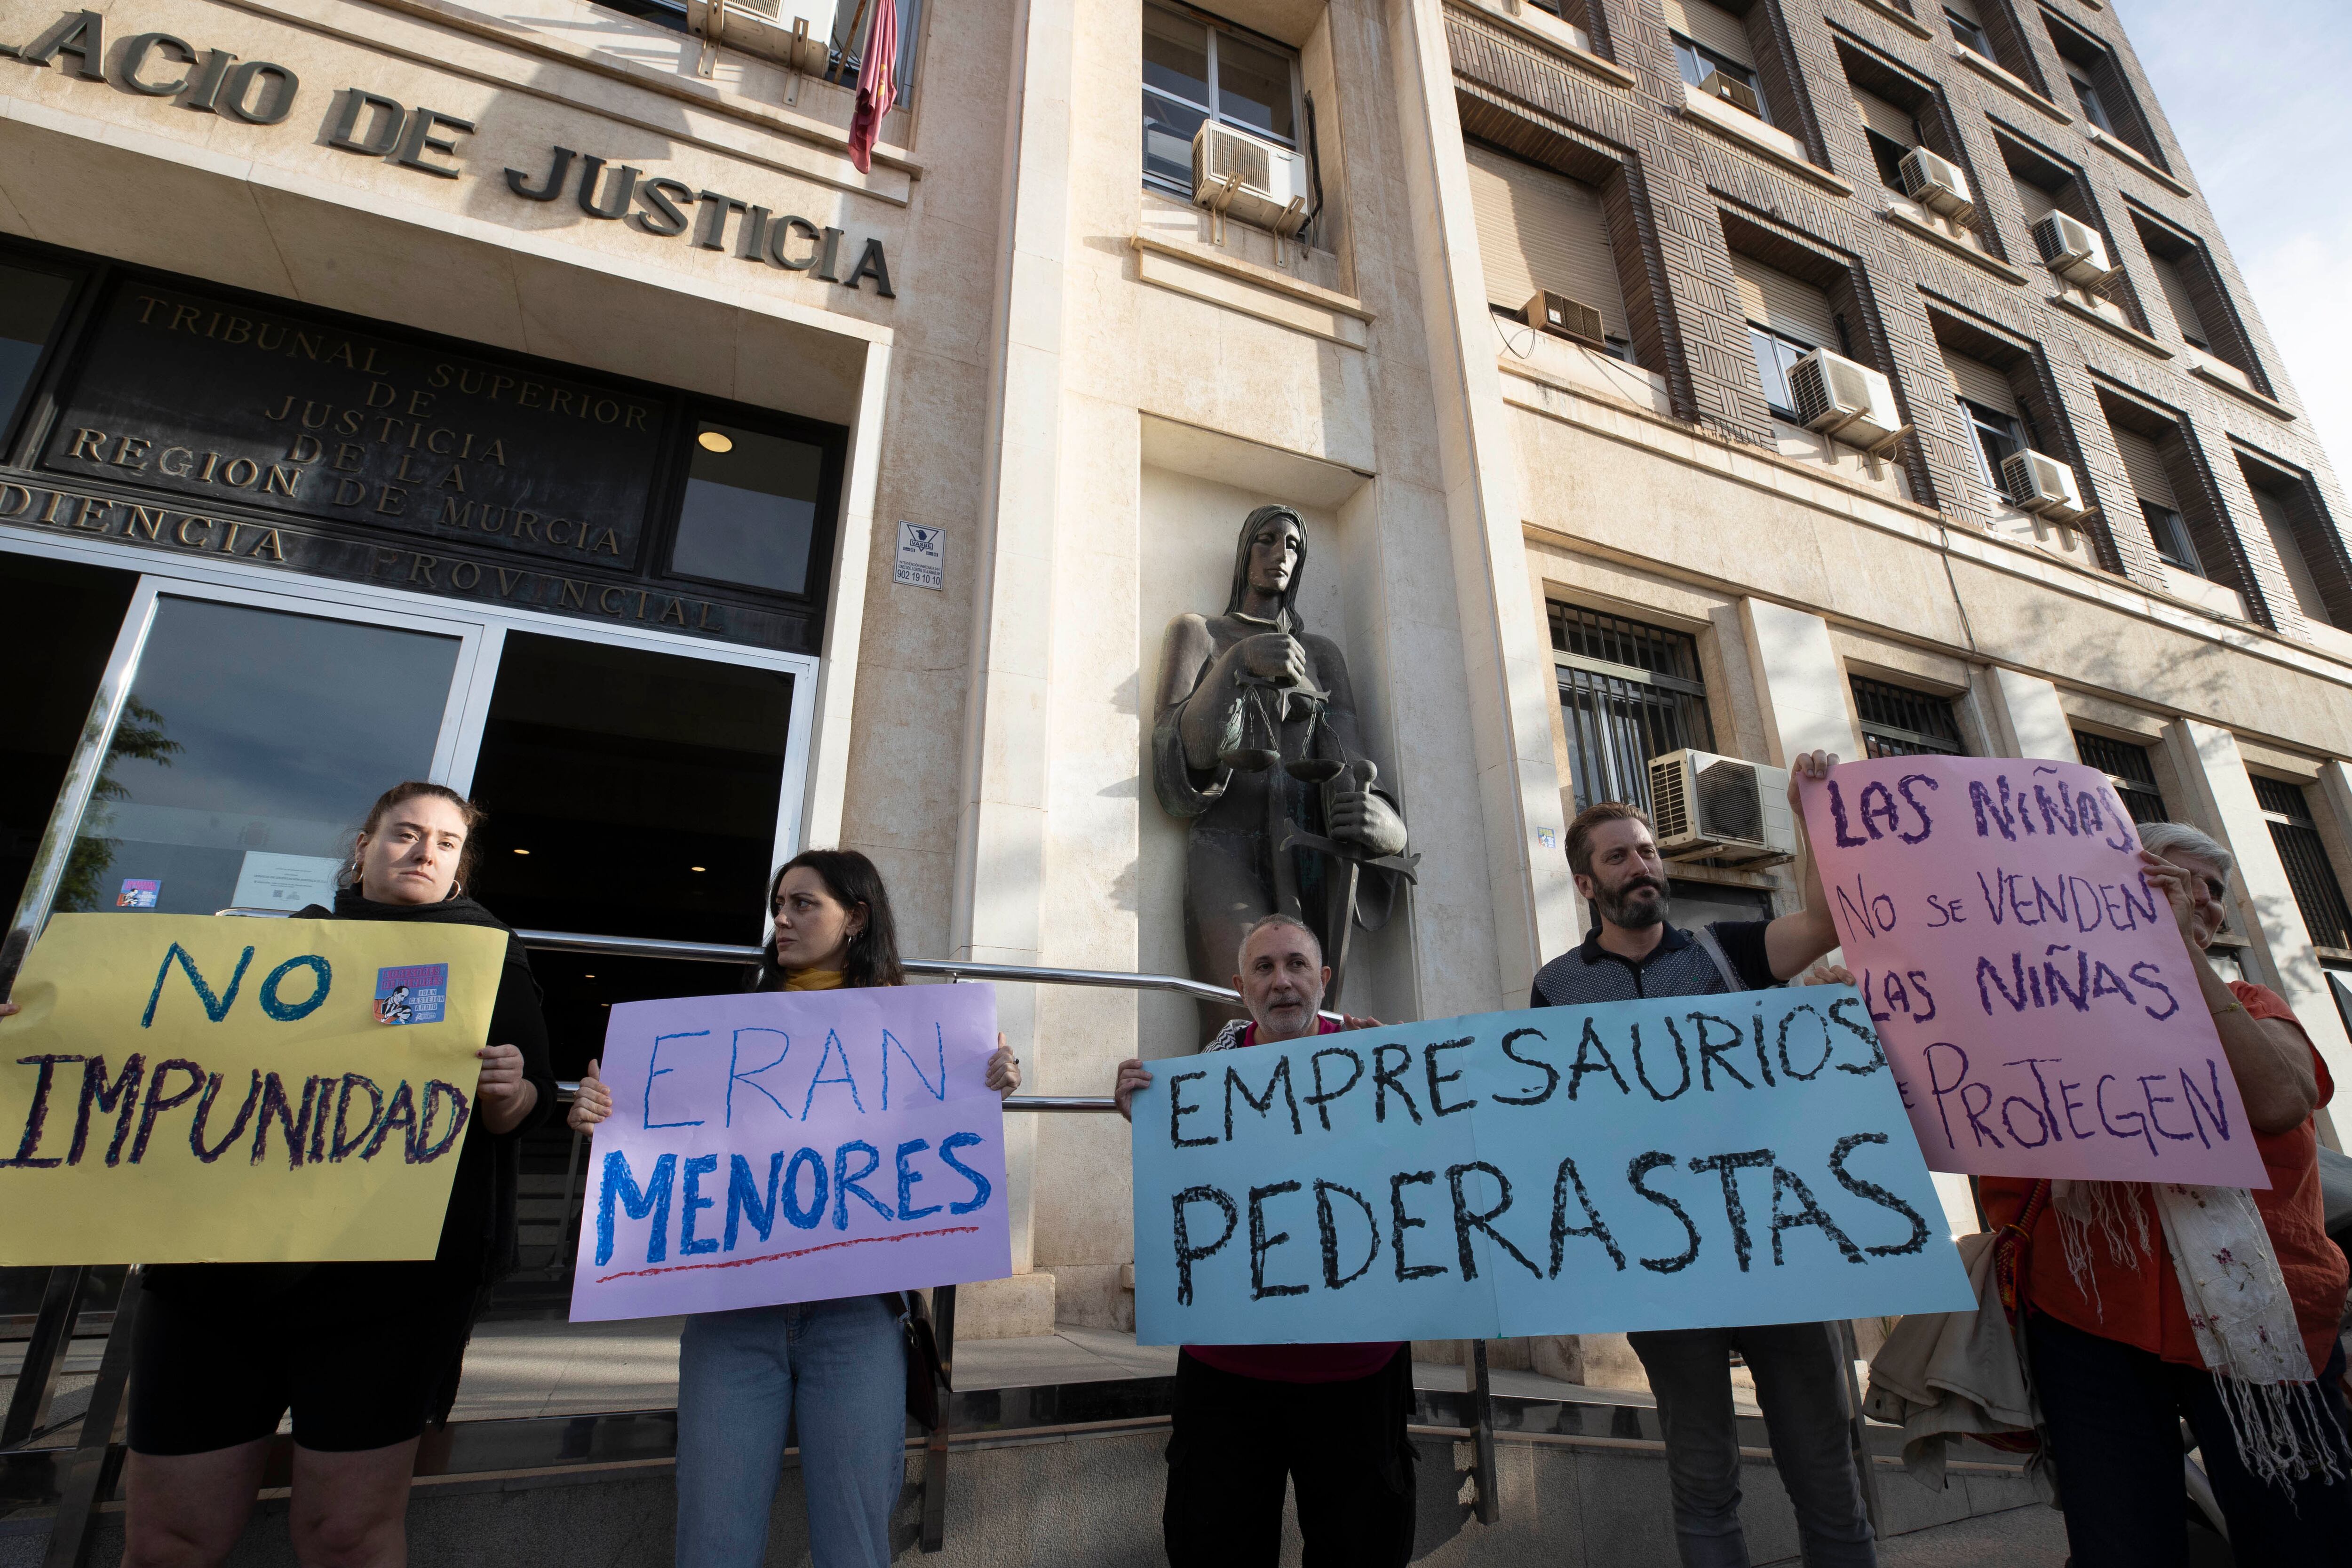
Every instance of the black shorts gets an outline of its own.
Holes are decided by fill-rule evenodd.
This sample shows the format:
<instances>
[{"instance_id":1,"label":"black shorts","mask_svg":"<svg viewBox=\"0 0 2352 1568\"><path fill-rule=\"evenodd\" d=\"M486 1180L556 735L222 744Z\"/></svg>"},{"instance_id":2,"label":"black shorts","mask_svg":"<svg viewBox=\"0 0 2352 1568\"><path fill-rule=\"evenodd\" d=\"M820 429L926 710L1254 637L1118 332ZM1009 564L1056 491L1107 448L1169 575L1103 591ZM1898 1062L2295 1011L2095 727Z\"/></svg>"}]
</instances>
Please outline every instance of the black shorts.
<instances>
[{"instance_id":1,"label":"black shorts","mask_svg":"<svg viewBox=\"0 0 2352 1568\"><path fill-rule=\"evenodd\" d=\"M143 1289L138 1310L129 1394L128 1447L153 1457L188 1455L235 1447L273 1435L290 1405L294 1442L315 1452L352 1452L379 1448L416 1437L443 1411L469 1334L480 1278L479 1268L425 1262L323 1264L299 1271L264 1266L209 1266L171 1270Z\"/></svg>"}]
</instances>

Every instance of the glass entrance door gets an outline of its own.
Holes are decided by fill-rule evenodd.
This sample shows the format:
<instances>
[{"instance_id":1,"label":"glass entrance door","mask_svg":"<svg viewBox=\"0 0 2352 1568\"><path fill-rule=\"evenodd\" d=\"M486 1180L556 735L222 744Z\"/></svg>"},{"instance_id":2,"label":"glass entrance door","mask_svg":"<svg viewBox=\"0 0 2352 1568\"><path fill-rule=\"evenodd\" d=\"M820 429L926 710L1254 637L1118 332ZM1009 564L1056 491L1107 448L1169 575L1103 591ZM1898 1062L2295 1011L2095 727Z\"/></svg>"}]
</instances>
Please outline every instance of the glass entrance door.
<instances>
[{"instance_id":1,"label":"glass entrance door","mask_svg":"<svg viewBox=\"0 0 2352 1568\"><path fill-rule=\"evenodd\" d=\"M471 796L486 809L478 896L517 928L750 945L763 938L766 879L790 837L779 816L788 776L797 679L791 670L514 630L505 636L472 778ZM613 1002L735 989L740 976L711 963L537 952L532 965L542 987L559 1075L574 1077L599 1047Z\"/></svg>"},{"instance_id":2,"label":"glass entrance door","mask_svg":"<svg viewBox=\"0 0 2352 1568\"><path fill-rule=\"evenodd\" d=\"M382 791L404 779L443 776L456 725L451 696L461 663L470 666L465 629L374 615L364 621L307 612L266 596L203 597L155 593L131 688L53 906L56 910L207 913L236 906L289 914L310 902L331 902L334 879L366 809Z\"/></svg>"}]
</instances>

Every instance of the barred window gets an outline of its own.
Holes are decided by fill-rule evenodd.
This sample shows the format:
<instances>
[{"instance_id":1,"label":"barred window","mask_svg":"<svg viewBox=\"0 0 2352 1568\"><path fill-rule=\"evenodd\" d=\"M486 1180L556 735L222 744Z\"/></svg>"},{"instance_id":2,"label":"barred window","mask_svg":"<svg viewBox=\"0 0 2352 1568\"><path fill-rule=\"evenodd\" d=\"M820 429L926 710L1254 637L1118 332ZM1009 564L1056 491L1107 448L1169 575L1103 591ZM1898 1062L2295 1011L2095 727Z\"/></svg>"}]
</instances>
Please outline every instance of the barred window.
<instances>
[{"instance_id":1,"label":"barred window","mask_svg":"<svg viewBox=\"0 0 2352 1568\"><path fill-rule=\"evenodd\" d=\"M1874 758L1914 755L1966 754L1950 700L1857 676L1851 680L1867 756Z\"/></svg>"},{"instance_id":2,"label":"barred window","mask_svg":"<svg viewBox=\"0 0 2352 1568\"><path fill-rule=\"evenodd\" d=\"M2256 774L2251 779L2311 940L2317 947L2352 951L2352 914L2326 853L2301 785Z\"/></svg>"},{"instance_id":3,"label":"barred window","mask_svg":"<svg viewBox=\"0 0 2352 1568\"><path fill-rule=\"evenodd\" d=\"M1607 800L1628 802L1646 811L1651 805L1646 763L1650 758L1684 748L1715 749L1695 640L1685 634L1555 603L1549 606L1556 669L1569 746L1576 809Z\"/></svg>"},{"instance_id":4,"label":"barred window","mask_svg":"<svg viewBox=\"0 0 2352 1568\"><path fill-rule=\"evenodd\" d=\"M2134 822L2142 824L2170 821L2146 748L2088 731L2074 731L2074 737L2081 762L2106 774Z\"/></svg>"}]
</instances>

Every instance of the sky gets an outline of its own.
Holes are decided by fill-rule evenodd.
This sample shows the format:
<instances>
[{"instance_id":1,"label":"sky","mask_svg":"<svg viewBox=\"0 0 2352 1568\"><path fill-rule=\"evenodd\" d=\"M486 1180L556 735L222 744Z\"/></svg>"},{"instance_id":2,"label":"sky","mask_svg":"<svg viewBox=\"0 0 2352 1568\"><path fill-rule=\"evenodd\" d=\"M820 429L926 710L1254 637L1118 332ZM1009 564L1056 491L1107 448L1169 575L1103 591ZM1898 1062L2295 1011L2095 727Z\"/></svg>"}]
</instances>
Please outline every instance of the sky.
<instances>
[{"instance_id":1,"label":"sky","mask_svg":"<svg viewBox=\"0 0 2352 1568\"><path fill-rule=\"evenodd\" d=\"M2346 85L2352 82L2352 6L2336 0L2111 0L2234 257L2311 422L2340 475L2352 454L2352 197L2340 180L2352 167L2352 115L2346 114Z\"/></svg>"}]
</instances>

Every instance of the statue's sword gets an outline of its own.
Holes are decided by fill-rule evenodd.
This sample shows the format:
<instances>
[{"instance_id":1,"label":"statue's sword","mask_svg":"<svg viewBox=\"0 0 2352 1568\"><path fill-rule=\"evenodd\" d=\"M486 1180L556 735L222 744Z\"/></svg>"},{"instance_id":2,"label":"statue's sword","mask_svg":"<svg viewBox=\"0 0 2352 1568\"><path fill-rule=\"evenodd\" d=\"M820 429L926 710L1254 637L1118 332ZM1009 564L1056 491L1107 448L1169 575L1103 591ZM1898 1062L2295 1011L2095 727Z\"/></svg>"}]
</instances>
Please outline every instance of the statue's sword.
<instances>
[{"instance_id":1,"label":"statue's sword","mask_svg":"<svg viewBox=\"0 0 2352 1568\"><path fill-rule=\"evenodd\" d=\"M1337 1005L1345 979L1355 922L1354 901L1361 870L1368 867L1389 870L1417 885L1418 854L1372 856L1361 846L1307 832L1286 816L1278 826L1275 847L1277 867L1287 867L1287 851L1300 848L1326 858L1334 875L1327 894L1327 931L1330 932L1336 951L1326 954L1334 976L1327 992L1328 1005ZM1364 774L1361 787L1370 790L1377 777L1377 765L1369 759L1359 759L1348 764L1350 771L1360 767Z\"/></svg>"}]
</instances>

